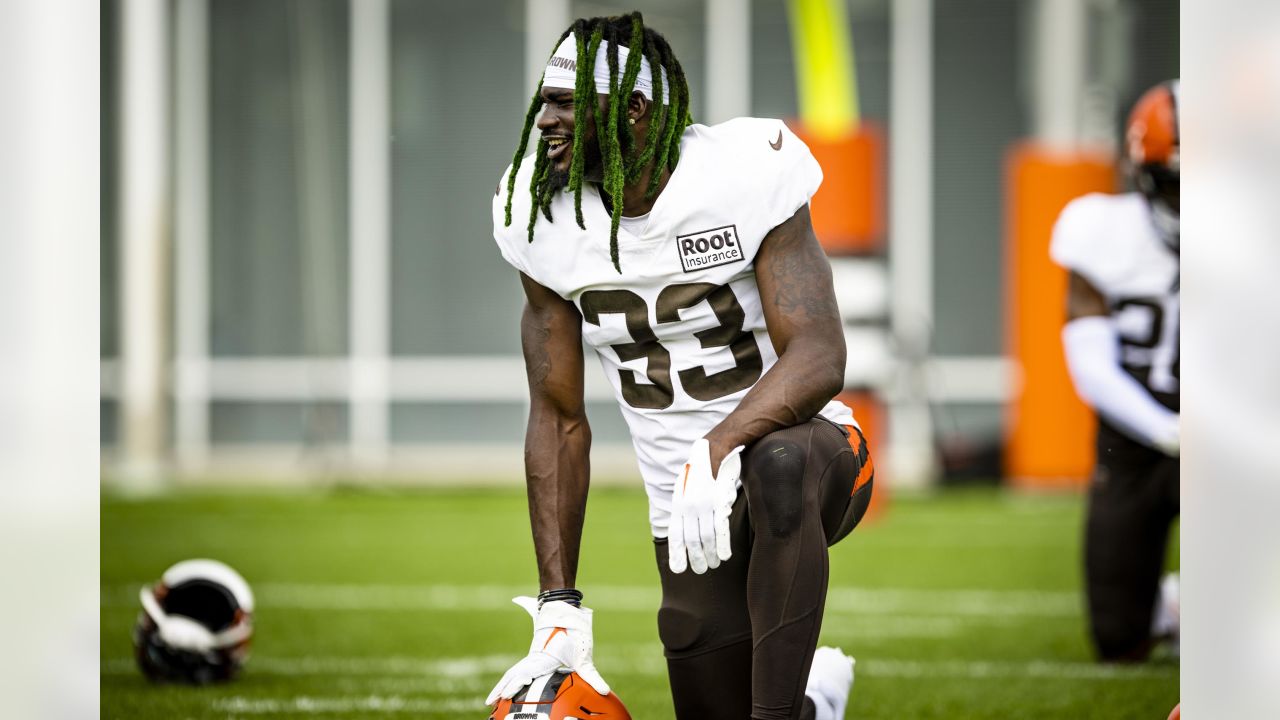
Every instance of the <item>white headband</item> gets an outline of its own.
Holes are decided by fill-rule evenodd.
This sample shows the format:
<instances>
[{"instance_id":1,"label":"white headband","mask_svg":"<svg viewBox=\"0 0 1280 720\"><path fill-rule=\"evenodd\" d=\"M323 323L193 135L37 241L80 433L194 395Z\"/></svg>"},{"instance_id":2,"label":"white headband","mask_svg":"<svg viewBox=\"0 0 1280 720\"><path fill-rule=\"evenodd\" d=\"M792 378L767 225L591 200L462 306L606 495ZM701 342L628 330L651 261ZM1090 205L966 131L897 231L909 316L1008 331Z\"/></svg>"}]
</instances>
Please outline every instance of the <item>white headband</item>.
<instances>
[{"instance_id":1,"label":"white headband","mask_svg":"<svg viewBox=\"0 0 1280 720\"><path fill-rule=\"evenodd\" d=\"M575 34L570 33L560 45L548 62L543 78L543 87L567 89L576 89L576 74L578 53ZM597 53L594 66L594 77L597 93L602 94L611 94L607 56L609 41L601 40ZM636 80L634 90L641 93L652 102L654 96L651 67L647 59L642 56L640 70ZM620 83L630 50L622 45L618 46L618 77ZM663 105L669 104L670 88L665 71L663 71Z\"/></svg>"}]
</instances>

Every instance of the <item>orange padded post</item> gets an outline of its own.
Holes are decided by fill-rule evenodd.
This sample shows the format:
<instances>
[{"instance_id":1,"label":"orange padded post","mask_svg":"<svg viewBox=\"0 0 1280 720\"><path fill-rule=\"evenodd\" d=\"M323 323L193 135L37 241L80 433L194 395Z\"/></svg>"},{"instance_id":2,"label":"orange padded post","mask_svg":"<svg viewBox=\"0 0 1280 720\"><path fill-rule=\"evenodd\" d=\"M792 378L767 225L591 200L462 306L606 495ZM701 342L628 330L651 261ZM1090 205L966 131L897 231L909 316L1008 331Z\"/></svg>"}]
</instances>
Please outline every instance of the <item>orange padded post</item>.
<instances>
[{"instance_id":1,"label":"orange padded post","mask_svg":"<svg viewBox=\"0 0 1280 720\"><path fill-rule=\"evenodd\" d=\"M825 250L831 255L868 254L881 252L884 233L884 135L877 125L867 122L855 123L846 131L834 136L809 131L797 120L788 124L810 149L823 171L823 182L811 203L811 213L814 229Z\"/></svg>"},{"instance_id":2,"label":"orange padded post","mask_svg":"<svg viewBox=\"0 0 1280 720\"><path fill-rule=\"evenodd\" d=\"M1050 261L1049 251L1052 229L1062 209L1071 200L1089 192L1115 190L1114 161L1102 154L1056 152L1030 143L1015 147L1009 156L1006 172L1007 204L1006 255L1006 340L1009 355L1021 373L1021 387L1008 408L1008 439L1005 458L1005 475L1014 485L1038 487L1080 486L1087 479L1094 461L1094 415L1076 395L1067 371L1060 334L1065 321L1067 272Z\"/></svg>"}]
</instances>

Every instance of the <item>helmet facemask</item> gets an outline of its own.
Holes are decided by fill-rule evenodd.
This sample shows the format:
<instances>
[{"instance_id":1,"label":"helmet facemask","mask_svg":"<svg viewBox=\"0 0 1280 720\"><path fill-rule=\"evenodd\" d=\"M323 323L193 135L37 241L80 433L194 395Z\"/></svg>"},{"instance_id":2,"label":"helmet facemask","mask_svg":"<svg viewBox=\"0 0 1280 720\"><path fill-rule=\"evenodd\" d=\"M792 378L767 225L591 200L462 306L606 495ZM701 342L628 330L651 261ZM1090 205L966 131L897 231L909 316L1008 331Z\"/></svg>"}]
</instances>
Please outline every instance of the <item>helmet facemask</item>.
<instances>
[{"instance_id":1,"label":"helmet facemask","mask_svg":"<svg viewBox=\"0 0 1280 720\"><path fill-rule=\"evenodd\" d=\"M1140 97L1130 114L1126 129L1126 147L1128 164L1137 188L1147 199L1151 206L1153 222L1162 240L1176 252L1180 243L1179 219L1180 213L1180 134L1178 118L1179 81L1174 80L1152 87Z\"/></svg>"},{"instance_id":2,"label":"helmet facemask","mask_svg":"<svg viewBox=\"0 0 1280 720\"><path fill-rule=\"evenodd\" d=\"M1180 177L1177 171L1158 165L1148 165L1140 169L1136 174L1136 183L1138 188L1149 201L1152 211L1152 219L1158 233L1163 241L1176 251L1180 248Z\"/></svg>"}]
</instances>

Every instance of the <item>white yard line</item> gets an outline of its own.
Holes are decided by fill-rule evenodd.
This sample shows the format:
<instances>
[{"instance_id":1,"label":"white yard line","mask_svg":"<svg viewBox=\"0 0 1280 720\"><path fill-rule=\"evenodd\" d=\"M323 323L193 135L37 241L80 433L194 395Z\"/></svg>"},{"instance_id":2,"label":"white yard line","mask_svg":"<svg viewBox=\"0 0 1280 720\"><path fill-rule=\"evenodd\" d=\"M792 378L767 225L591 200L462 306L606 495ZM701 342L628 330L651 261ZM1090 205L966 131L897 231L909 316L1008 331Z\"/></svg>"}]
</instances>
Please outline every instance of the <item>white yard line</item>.
<instances>
[{"instance_id":1,"label":"white yard line","mask_svg":"<svg viewBox=\"0 0 1280 720\"><path fill-rule=\"evenodd\" d=\"M397 657L374 658L368 657L317 657L285 658L253 656L246 667L255 673L285 676L372 675L379 676L412 676L426 678L468 678L487 673L503 673L518 657L508 654L436 659ZM103 663L102 674L129 674L137 671L135 660L120 658Z\"/></svg>"},{"instance_id":2,"label":"white yard line","mask_svg":"<svg viewBox=\"0 0 1280 720\"><path fill-rule=\"evenodd\" d=\"M954 636L977 621L986 623L986 619L944 617L936 616L879 615L866 616L852 615L837 615L827 612L822 629L823 642L854 643L865 641L910 638L934 639Z\"/></svg>"},{"instance_id":3,"label":"white yard line","mask_svg":"<svg viewBox=\"0 0 1280 720\"><path fill-rule=\"evenodd\" d=\"M1098 680L1118 680L1169 676L1177 673L1177 669L1170 666L1121 666L1082 662L1033 661L1023 662L1001 661L926 661L870 659L856 663L856 673L861 676L900 678L956 678L982 680L1025 679Z\"/></svg>"},{"instance_id":4,"label":"white yard line","mask_svg":"<svg viewBox=\"0 0 1280 720\"><path fill-rule=\"evenodd\" d=\"M827 610L866 613L904 614L904 613L977 616L1012 616L1061 617L1079 615L1083 598L1075 592L960 590L869 589L835 587L828 591Z\"/></svg>"},{"instance_id":5,"label":"white yard line","mask_svg":"<svg viewBox=\"0 0 1280 720\"><path fill-rule=\"evenodd\" d=\"M300 677L368 677L374 682L383 683L399 677L407 684L393 686L415 693L473 691L485 685L476 678L502 673L517 658L512 655L487 655L438 659L334 657L298 658L254 657L245 671L254 674ZM1177 675L1177 667L1160 665L1116 666L1089 662L944 660L936 661L864 658L857 662L856 673L862 677L908 678L952 678L982 680L1027 679L1090 680L1123 680ZM612 648L601 664L617 674L664 675L667 671L659 648L643 644ZM118 658L103 662L102 675L124 675L138 672L132 659Z\"/></svg>"},{"instance_id":6,"label":"white yard line","mask_svg":"<svg viewBox=\"0 0 1280 720\"><path fill-rule=\"evenodd\" d=\"M486 611L510 608L509 598L529 591L525 587L486 585L366 585L257 583L254 587L260 608L341 611L411 610L436 611ZM1081 612L1081 597L1073 592L957 590L879 589L835 587L828 592L827 613L903 614L992 617L1069 617ZM596 609L614 611L656 612L660 598L657 586L596 586L589 589L590 604ZM105 586L102 591L103 606L134 606L140 584Z\"/></svg>"},{"instance_id":7,"label":"white yard line","mask_svg":"<svg viewBox=\"0 0 1280 720\"><path fill-rule=\"evenodd\" d=\"M246 666L246 672L279 676L394 676L464 680L491 675L496 679L520 658L513 653L447 658L373 657L315 657L285 658L254 655ZM603 655L617 671L644 674L665 670L661 647L655 644L628 644L611 646L608 653ZM137 672L136 662L130 658L117 658L104 661L101 666L102 675L129 675Z\"/></svg>"},{"instance_id":8,"label":"white yard line","mask_svg":"<svg viewBox=\"0 0 1280 720\"><path fill-rule=\"evenodd\" d=\"M301 714L305 713L324 714L347 713L416 713L451 712L477 714L483 710L482 698L407 698L396 695L388 696L370 695L362 697L320 697L300 696L288 699L232 697L216 700L211 704L215 710L232 714Z\"/></svg>"},{"instance_id":9,"label":"white yard line","mask_svg":"<svg viewBox=\"0 0 1280 720\"><path fill-rule=\"evenodd\" d=\"M412 695L435 695L471 697L487 695L502 671L496 671L465 678L425 678L418 676L333 676L325 679L325 687L327 691L343 694L359 694L382 693Z\"/></svg>"}]
</instances>

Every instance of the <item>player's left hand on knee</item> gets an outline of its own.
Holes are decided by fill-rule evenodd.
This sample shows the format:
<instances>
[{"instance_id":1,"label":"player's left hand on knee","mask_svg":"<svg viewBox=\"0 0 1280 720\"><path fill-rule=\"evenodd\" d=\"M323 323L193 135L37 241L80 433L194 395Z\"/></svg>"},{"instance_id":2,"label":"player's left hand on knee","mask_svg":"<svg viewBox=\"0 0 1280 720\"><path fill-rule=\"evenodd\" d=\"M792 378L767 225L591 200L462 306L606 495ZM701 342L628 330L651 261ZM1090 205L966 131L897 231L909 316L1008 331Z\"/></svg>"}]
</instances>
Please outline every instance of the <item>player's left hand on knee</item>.
<instances>
[{"instance_id":1,"label":"player's left hand on knee","mask_svg":"<svg viewBox=\"0 0 1280 720\"><path fill-rule=\"evenodd\" d=\"M592 610L561 601L546 602L540 608L536 598L522 596L513 599L514 603L525 609L534 620L534 634L528 655L509 669L494 687L486 700L486 705L492 705L502 698L510 698L536 678L560 669L572 670L602 696L609 694L610 688L593 663Z\"/></svg>"},{"instance_id":2,"label":"player's left hand on knee","mask_svg":"<svg viewBox=\"0 0 1280 720\"><path fill-rule=\"evenodd\" d=\"M731 558L730 529L730 516L736 496L737 482L740 477L742 446L736 447L726 455L715 475L711 473L710 445L704 437L693 443L689 459L680 475L675 480L668 537L669 565L672 572L679 573L691 567L695 573L702 574Z\"/></svg>"}]
</instances>

